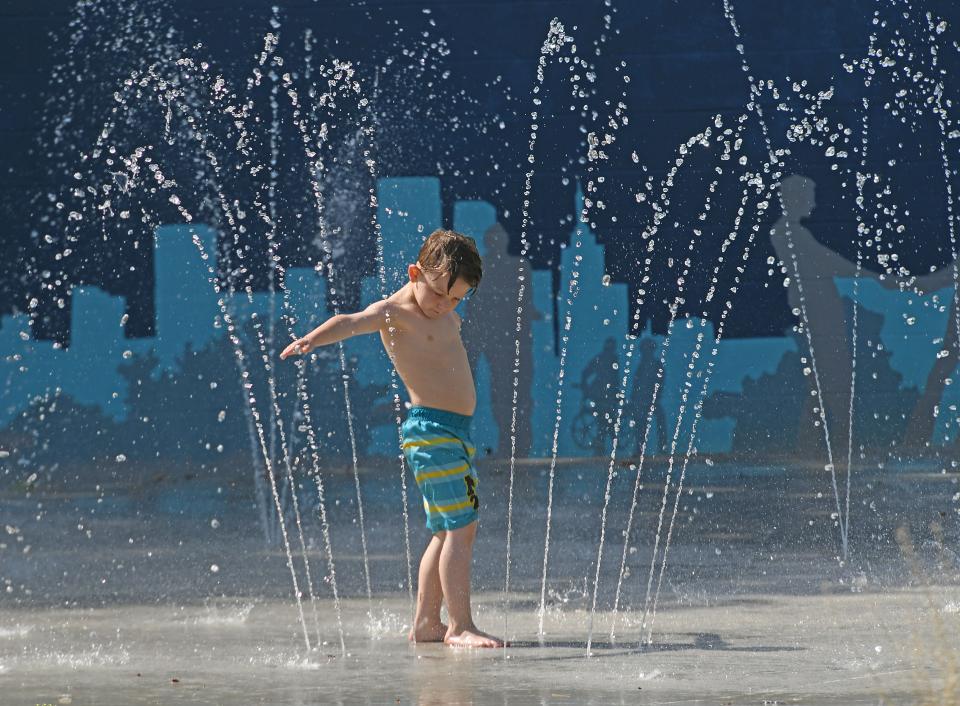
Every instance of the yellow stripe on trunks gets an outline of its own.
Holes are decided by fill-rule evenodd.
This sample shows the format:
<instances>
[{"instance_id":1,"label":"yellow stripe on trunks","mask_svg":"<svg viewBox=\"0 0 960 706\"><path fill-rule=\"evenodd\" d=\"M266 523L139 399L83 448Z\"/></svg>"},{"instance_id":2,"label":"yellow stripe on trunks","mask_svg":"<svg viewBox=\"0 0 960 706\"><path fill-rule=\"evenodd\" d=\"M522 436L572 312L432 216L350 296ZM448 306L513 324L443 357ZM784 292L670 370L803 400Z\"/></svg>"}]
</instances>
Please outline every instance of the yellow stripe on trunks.
<instances>
[{"instance_id":1,"label":"yellow stripe on trunks","mask_svg":"<svg viewBox=\"0 0 960 706\"><path fill-rule=\"evenodd\" d=\"M452 512L473 506L473 501L469 499L468 500L454 504L443 506L438 506L430 504L425 500L425 503L431 513L445 513Z\"/></svg>"},{"instance_id":2,"label":"yellow stripe on trunks","mask_svg":"<svg viewBox=\"0 0 960 706\"><path fill-rule=\"evenodd\" d=\"M468 464L463 464L451 469L425 472L415 476L416 481L418 484L422 481L428 479L438 478L456 475L462 473L468 469Z\"/></svg>"},{"instance_id":3,"label":"yellow stripe on trunks","mask_svg":"<svg viewBox=\"0 0 960 706\"><path fill-rule=\"evenodd\" d=\"M475 449L472 445L464 443L461 439L454 437L439 437L434 439L424 440L416 440L405 442L401 445L403 449L436 445L441 444L464 444L467 448L471 456L475 454Z\"/></svg>"}]
</instances>

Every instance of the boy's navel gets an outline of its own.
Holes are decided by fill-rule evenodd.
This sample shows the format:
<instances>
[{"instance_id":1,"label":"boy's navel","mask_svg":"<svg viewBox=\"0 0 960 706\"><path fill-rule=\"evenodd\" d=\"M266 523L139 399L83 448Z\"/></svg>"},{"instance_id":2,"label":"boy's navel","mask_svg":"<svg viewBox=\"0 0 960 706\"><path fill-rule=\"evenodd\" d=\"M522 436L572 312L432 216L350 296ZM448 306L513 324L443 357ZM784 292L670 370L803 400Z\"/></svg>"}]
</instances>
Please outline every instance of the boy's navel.
<instances>
[{"instance_id":1,"label":"boy's navel","mask_svg":"<svg viewBox=\"0 0 960 706\"><path fill-rule=\"evenodd\" d=\"M427 339L428 341L432 341L434 340L432 335L430 334L427 335Z\"/></svg>"}]
</instances>

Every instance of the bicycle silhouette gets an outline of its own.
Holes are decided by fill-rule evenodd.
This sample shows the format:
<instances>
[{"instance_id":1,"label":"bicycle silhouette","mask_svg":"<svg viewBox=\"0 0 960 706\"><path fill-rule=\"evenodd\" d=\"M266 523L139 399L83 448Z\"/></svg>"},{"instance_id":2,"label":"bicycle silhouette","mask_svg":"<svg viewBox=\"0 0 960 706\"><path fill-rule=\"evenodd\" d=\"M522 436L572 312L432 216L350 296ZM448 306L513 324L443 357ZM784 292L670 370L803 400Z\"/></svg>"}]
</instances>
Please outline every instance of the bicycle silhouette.
<instances>
[{"instance_id":1,"label":"bicycle silhouette","mask_svg":"<svg viewBox=\"0 0 960 706\"><path fill-rule=\"evenodd\" d=\"M593 451L599 454L605 454L608 450L608 444L612 442L617 413L616 398L611 405L607 395L597 395L592 386L586 386L572 381L572 387L580 389L583 393L578 411L571 423L571 433L574 443L580 448ZM621 421L617 439L618 450L635 448L639 428L629 425L626 415L621 413Z\"/></svg>"}]
</instances>

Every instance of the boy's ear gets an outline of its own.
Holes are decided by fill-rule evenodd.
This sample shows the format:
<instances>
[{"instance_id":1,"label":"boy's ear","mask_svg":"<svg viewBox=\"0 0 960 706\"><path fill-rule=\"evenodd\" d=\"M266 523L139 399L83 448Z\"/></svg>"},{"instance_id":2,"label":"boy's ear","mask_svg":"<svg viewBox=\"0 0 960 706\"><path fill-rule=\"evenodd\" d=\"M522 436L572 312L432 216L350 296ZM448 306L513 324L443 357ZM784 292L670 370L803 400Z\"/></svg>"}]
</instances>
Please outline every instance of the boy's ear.
<instances>
[{"instance_id":1,"label":"boy's ear","mask_svg":"<svg viewBox=\"0 0 960 706\"><path fill-rule=\"evenodd\" d=\"M416 264L408 264L408 276L410 281L414 281L423 273L418 263Z\"/></svg>"}]
</instances>

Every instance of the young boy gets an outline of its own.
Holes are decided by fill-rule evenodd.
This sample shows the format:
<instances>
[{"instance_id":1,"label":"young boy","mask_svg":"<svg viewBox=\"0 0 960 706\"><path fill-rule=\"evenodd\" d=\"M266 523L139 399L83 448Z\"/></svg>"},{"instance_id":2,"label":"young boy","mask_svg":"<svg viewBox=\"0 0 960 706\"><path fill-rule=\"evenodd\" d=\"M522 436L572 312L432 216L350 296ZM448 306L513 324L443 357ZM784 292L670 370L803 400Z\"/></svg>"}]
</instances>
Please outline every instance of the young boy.
<instances>
[{"instance_id":1,"label":"young boy","mask_svg":"<svg viewBox=\"0 0 960 706\"><path fill-rule=\"evenodd\" d=\"M476 403L475 387L460 333L460 318L453 309L481 282L482 265L474 240L450 230L436 230L426 239L419 252L417 263L408 265L409 282L386 299L377 301L359 313L334 316L281 352L281 359L356 335L379 331L381 341L408 391L412 405L402 427L403 451L423 495L426 523L433 535L422 557L419 569L416 615L408 639L417 642L442 641L450 645L474 647L499 647L502 641L478 630L472 619L470 592L472 551L477 527L477 477L472 459L476 451L470 437L470 424ZM447 603L449 627L441 623L440 611L443 598Z\"/></svg>"}]
</instances>

